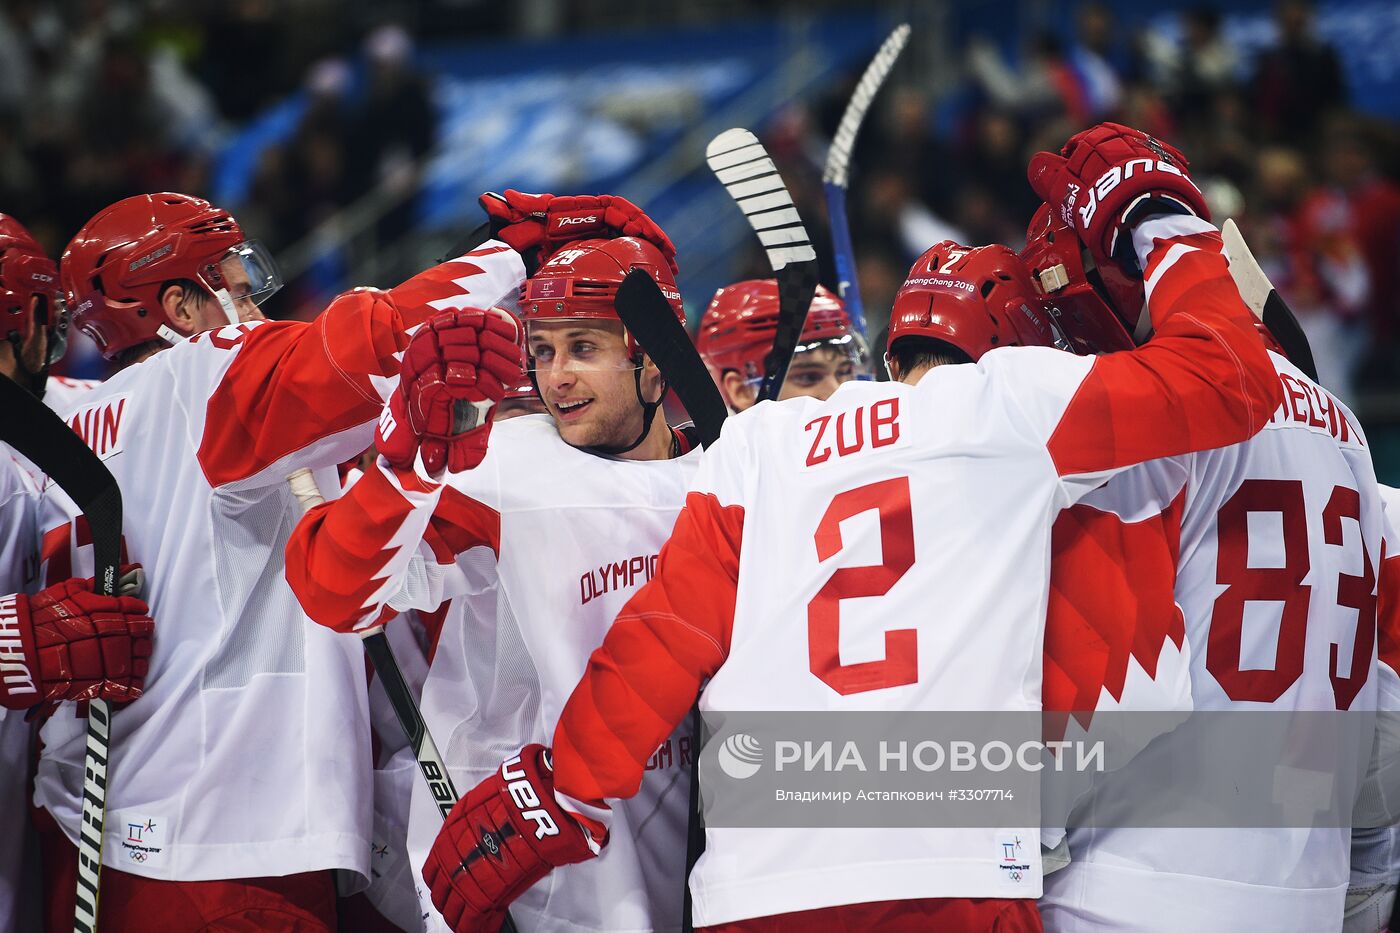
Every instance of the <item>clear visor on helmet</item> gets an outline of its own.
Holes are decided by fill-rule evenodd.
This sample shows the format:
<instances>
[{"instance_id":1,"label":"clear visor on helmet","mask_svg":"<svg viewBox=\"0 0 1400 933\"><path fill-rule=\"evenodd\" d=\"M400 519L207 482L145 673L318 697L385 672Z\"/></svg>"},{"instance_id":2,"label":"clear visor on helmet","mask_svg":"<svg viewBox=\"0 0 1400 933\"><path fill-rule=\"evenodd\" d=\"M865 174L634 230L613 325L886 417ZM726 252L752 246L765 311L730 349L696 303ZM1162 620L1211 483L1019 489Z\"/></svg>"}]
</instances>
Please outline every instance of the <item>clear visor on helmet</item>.
<instances>
[{"instance_id":1,"label":"clear visor on helmet","mask_svg":"<svg viewBox=\"0 0 1400 933\"><path fill-rule=\"evenodd\" d=\"M215 290L224 289L235 304L244 300L250 301L255 305L261 305L282 287L282 279L275 261L265 247L257 240L248 240L231 248L215 263L211 263L201 271L206 283Z\"/></svg>"},{"instance_id":2,"label":"clear visor on helmet","mask_svg":"<svg viewBox=\"0 0 1400 933\"><path fill-rule=\"evenodd\" d=\"M639 365L629 352L626 334L620 322L598 319L572 317L566 318L530 320L527 325L528 370L539 380L552 374L572 372L634 371Z\"/></svg>"},{"instance_id":3,"label":"clear visor on helmet","mask_svg":"<svg viewBox=\"0 0 1400 933\"><path fill-rule=\"evenodd\" d=\"M857 333L853 331L845 334L803 342L796 347L784 384L783 398L798 395L811 395L823 398L840 385L853 380L872 378L868 348L863 338ZM745 380L754 387L761 385L762 377Z\"/></svg>"},{"instance_id":4,"label":"clear visor on helmet","mask_svg":"<svg viewBox=\"0 0 1400 933\"><path fill-rule=\"evenodd\" d=\"M60 299L49 300L47 308L48 317L47 362L51 366L65 355L67 348L71 316L66 303Z\"/></svg>"}]
</instances>

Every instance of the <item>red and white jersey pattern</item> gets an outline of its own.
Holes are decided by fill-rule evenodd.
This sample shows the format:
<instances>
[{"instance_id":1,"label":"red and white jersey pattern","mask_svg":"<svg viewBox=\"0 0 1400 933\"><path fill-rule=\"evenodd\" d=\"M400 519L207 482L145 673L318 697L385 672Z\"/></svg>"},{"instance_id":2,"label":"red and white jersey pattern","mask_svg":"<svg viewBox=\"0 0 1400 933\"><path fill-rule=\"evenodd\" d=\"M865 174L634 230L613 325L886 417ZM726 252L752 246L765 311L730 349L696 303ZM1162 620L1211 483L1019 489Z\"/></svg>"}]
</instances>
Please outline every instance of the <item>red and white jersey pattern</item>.
<instances>
[{"instance_id":1,"label":"red and white jersey pattern","mask_svg":"<svg viewBox=\"0 0 1400 933\"><path fill-rule=\"evenodd\" d=\"M1184 614L1193 703L1195 710L1375 710L1378 702L1376 592L1385 523L1368 448L1355 416L1281 356L1269 354L1284 399L1262 432L1248 442L1143 467L1158 474L1158 491L1147 499L1150 508L1184 500L1175 597ZM1070 866L1048 878L1042 910L1048 929L1060 931L1155 930L1233 930L1242 915L1271 929L1339 929L1348 876L1349 830L1324 828L1156 829L1101 827L1070 830ZM1134 766L1151 767L1153 761L1192 773L1191 757L1216 754L1189 727L1152 744ZM1337 748L1338 761L1364 761L1367 748ZM1241 851L1269 855L1242 859Z\"/></svg>"},{"instance_id":2,"label":"red and white jersey pattern","mask_svg":"<svg viewBox=\"0 0 1400 933\"><path fill-rule=\"evenodd\" d=\"M113 716L104 860L118 870L148 877L189 881L289 874L334 867L366 874L369 854L370 762L364 659L355 640L338 638L305 617L283 578L283 547L301 511L285 480L296 469L311 468L324 495L338 492L336 465L366 448L410 331L442 306L488 306L511 298L524 273L518 255L497 243L429 270L390 291L356 290L339 297L313 322L252 322L206 331L134 365L86 394L66 418L115 475L123 494L125 551L147 571L148 601L158 625L143 696ZM81 796L85 724L67 704L45 726L35 798L75 840ZM44 492L43 555L48 579L92 572L88 528L65 495L51 484Z\"/></svg>"},{"instance_id":3,"label":"red and white jersey pattern","mask_svg":"<svg viewBox=\"0 0 1400 933\"><path fill-rule=\"evenodd\" d=\"M706 457L651 582L624 608L566 706L554 739L555 780L562 803L588 821L608 822L608 802L632 794L649 754L685 713L705 677L702 710L937 710L1034 711L1041 708L1042 644L1054 517L1118 471L1141 461L1237 442L1255 434L1278 404L1279 386L1226 267L1216 232L1192 217L1144 222L1137 231L1158 338L1137 352L1088 359L1045 348L1006 348L986 354L977 365L939 366L913 385L848 383L823 403L808 398L758 406L731 419ZM1038 897L1040 858L1020 877L1000 870L1000 838L1013 831L1037 850L1038 828L904 830L710 829L707 848L690 879L697 926L867 901L935 897Z\"/></svg>"},{"instance_id":4,"label":"red and white jersey pattern","mask_svg":"<svg viewBox=\"0 0 1400 933\"><path fill-rule=\"evenodd\" d=\"M1046 738L1090 743L1104 739L1109 770L1120 768L1152 740L1185 718L1193 708L1189 665L1190 651L1182 613L1174 598L1185 495L1184 457L1145 463L1121 472L1057 516L1052 533L1050 588L1046 614L1042 693L1044 711L1063 715L1045 717ZM1089 789L1094 775L1063 773L1042 788L1042 815L1049 825L1068 813ZM1054 849L1066 835L1063 826L1047 825L1042 828L1042 846ZM1175 712L1183 715L1147 718L1095 717L1096 712L1140 712Z\"/></svg>"},{"instance_id":5,"label":"red and white jersey pattern","mask_svg":"<svg viewBox=\"0 0 1400 933\"><path fill-rule=\"evenodd\" d=\"M451 600L424 685L422 711L461 792L472 787L528 742L547 742L565 700L626 599L650 578L701 456L697 449L669 461L632 461L595 456L564 444L549 416L531 414L494 424L487 456L474 470L447 475L441 486L411 472L396 472L382 459L339 500L310 511L287 545L287 575L296 594L319 622L357 629L407 608L432 608ZM642 791L618 813L618 830L605 858L557 870L511 906L523 930L675 930L680 926L688 799L688 738L668 732L655 741ZM441 825L441 815L417 780L409 826L410 859L416 876ZM421 890L424 912L440 924Z\"/></svg>"}]
</instances>

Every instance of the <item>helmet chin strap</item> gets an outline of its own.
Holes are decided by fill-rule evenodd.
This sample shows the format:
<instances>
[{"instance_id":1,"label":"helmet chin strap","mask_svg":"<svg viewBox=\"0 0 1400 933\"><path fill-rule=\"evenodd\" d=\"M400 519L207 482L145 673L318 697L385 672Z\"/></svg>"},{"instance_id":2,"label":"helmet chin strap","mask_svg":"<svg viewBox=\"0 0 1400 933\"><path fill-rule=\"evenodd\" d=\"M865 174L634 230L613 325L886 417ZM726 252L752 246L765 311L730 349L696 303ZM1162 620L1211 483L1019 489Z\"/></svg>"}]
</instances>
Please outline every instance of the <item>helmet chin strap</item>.
<instances>
[{"instance_id":1,"label":"helmet chin strap","mask_svg":"<svg viewBox=\"0 0 1400 933\"><path fill-rule=\"evenodd\" d=\"M661 407L668 388L667 382L662 378L660 392L655 402L647 402L642 394L641 379L643 368L640 364L634 370L634 382L637 399L643 410L643 423L641 431L631 443L624 446L606 445L593 445L581 449L609 456L616 456L631 451L640 445L649 435L656 413Z\"/></svg>"},{"instance_id":2,"label":"helmet chin strap","mask_svg":"<svg viewBox=\"0 0 1400 933\"><path fill-rule=\"evenodd\" d=\"M223 288L212 289L214 295L224 312L228 324L239 324L239 316L236 308L227 290Z\"/></svg>"}]
</instances>

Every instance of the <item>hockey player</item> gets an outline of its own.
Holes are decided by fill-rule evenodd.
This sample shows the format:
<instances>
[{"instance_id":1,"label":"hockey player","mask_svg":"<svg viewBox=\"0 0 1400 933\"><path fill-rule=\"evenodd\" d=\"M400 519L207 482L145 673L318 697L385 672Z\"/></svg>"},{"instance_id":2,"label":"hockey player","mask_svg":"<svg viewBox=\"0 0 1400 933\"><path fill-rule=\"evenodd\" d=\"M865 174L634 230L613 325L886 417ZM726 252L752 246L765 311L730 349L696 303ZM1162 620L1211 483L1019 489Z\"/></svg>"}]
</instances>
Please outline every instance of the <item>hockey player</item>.
<instances>
[{"instance_id":1,"label":"hockey player","mask_svg":"<svg viewBox=\"0 0 1400 933\"><path fill-rule=\"evenodd\" d=\"M36 593L38 564L37 485L43 478L31 464L0 443L0 594L0 630L0 824L8 828L0 838L0 933L13 933L20 921L22 876L32 856L28 853L32 718L30 710L50 711L59 701L100 697L119 703L139 697L150 651L152 623L145 604L131 595L108 597L93 593L93 581L69 579ZM0 214L0 376L42 395L47 364L63 352L63 316L56 265L15 218ZM29 918L37 920L37 905L29 903Z\"/></svg>"},{"instance_id":2,"label":"hockey player","mask_svg":"<svg viewBox=\"0 0 1400 933\"><path fill-rule=\"evenodd\" d=\"M745 280L718 290L701 319L695 344L732 411L743 411L755 404L777 328L779 301L775 280ZM842 301L819 284L809 309L801 337L777 399L808 396L823 400L845 381L870 377L868 350L861 335L853 328Z\"/></svg>"},{"instance_id":3,"label":"hockey player","mask_svg":"<svg viewBox=\"0 0 1400 933\"><path fill-rule=\"evenodd\" d=\"M1156 338L1136 352L1088 359L1034 346L989 352L978 365L931 366L933 359L899 358L900 384L846 384L824 403L801 398L734 417L706 456L651 582L625 606L566 706L554 735L553 773L546 749L528 746L464 798L449 817L424 873L436 899L470 928L559 865L589 859L609 838L610 802L633 794L651 750L684 717L705 677L701 710L841 709L1036 710L1051 519L1109 476L1140 460L1245 440L1260 429L1282 396L1250 317L1231 281L1203 203L1178 168L1174 173L1135 174L1103 197L1094 231L1130 240L1142 265ZM691 878L697 925L727 930L799 930L823 924L847 928L997 930L1038 929L1039 857L1029 853L1030 873L1002 876L996 829L740 830L709 827L707 848ZM1155 142L1138 133L1111 164L1156 156ZM1070 151L1097 152L1098 131L1071 140ZM857 597L880 600L879 611L842 604ZM1015 831L1034 850L1038 831L1026 826ZM1195 215L1165 216L1181 200ZM848 649L858 639L875 646L873 654Z\"/></svg>"},{"instance_id":4,"label":"hockey player","mask_svg":"<svg viewBox=\"0 0 1400 933\"><path fill-rule=\"evenodd\" d=\"M415 787L421 782L418 764L394 709L377 678L371 681L369 693L371 728L378 759L374 777L375 818L371 884L364 894L364 904L357 898L340 903L342 924L351 912L371 909L404 929L415 929L421 920L417 892L418 871L410 865L407 850L408 815ZM453 609L451 600L433 611L408 610L386 623L385 630L402 673L420 706L424 682L445 618ZM523 363L515 380L504 383L505 394L492 412L494 422L546 412ZM489 587L458 600L471 602L457 610L467 618L486 618L495 612L496 589ZM363 469L373 469L374 449L370 449L361 469L351 470L344 480L347 488L361 477ZM427 806L421 819L429 826L437 819L435 807ZM419 799L420 807L429 802Z\"/></svg>"},{"instance_id":5,"label":"hockey player","mask_svg":"<svg viewBox=\"0 0 1400 933\"><path fill-rule=\"evenodd\" d=\"M1270 378L1280 386L1282 402L1259 434L1245 442L1141 467L1153 495L1128 506L1145 513L1179 510L1179 561L1173 596L1183 611L1195 710L1376 710L1376 585L1383 517L1366 440L1352 412L1277 353L1269 353ZM1120 929L1234 931L1244 917L1260 929L1339 930L1348 882L1349 830L1341 828L1140 829L1115 825L1070 830L1070 866L1048 877L1042 911L1048 929L1068 931ZM1027 252L1052 301L1061 289L1078 291L1077 302L1105 302L1139 340L1151 330L1129 257L1107 240L1113 231L1091 217L1112 205L1096 201L1114 178L1129 185L1125 157L1139 146L1133 131L1107 124L1096 146L1037 156L1030 179L1051 210L1070 204L1063 216L1094 263L1064 258L1065 226L1039 218L1054 244L1033 238ZM1147 774L1170 765L1180 774L1206 773L1220 741L1191 727L1221 722L1206 716L1152 745L1131 767ZM1368 757L1369 747L1348 747L1340 730L1333 764L1340 775ZM1155 152L1135 164L1140 177L1162 171L1162 157ZM1214 237L1185 238L1175 250L1218 249ZM1239 858L1239 852L1270 853L1268 858Z\"/></svg>"},{"instance_id":6,"label":"hockey player","mask_svg":"<svg viewBox=\"0 0 1400 933\"><path fill-rule=\"evenodd\" d=\"M315 322L265 322L257 305L279 286L274 265L228 213L198 198L165 192L125 199L100 212L76 235L62 258L61 278L79 326L125 369L87 395L68 420L117 477L124 498L126 546L147 571L153 613L164 621L154 649L144 697L113 716L101 903L104 927L185 929L226 922L270 928L334 929L333 869L368 874L370 758L362 652L307 621L282 581L282 547L298 513L285 479L298 468L313 468L322 491L335 490L335 466L366 446L411 329L442 309L497 301L515 289L520 261L504 244L490 243L387 291L357 290L338 297ZM71 929L85 725L69 704L44 724L35 800L50 817L45 846L48 928ZM83 525L59 490L49 490L41 523L47 574L61 579L91 560Z\"/></svg>"},{"instance_id":7,"label":"hockey player","mask_svg":"<svg viewBox=\"0 0 1400 933\"><path fill-rule=\"evenodd\" d=\"M400 608L427 607L452 599L423 692L423 713L459 787L469 787L491 772L504 754L524 742L547 740L564 700L622 604L650 575L700 458L690 436L669 426L659 413L666 386L656 367L624 330L613 306L617 288L629 270L644 269L657 282L679 320L684 320L669 240L642 217L631 228L638 236L585 240L541 250L542 264L523 285L521 304L531 371L549 416L525 416L490 425L488 410L502 398L505 362L483 353L481 364L447 368L458 343L486 324L444 321L442 335L418 334L405 356L405 375L384 419L380 462L344 498L308 513L288 544L287 577L312 618L341 630L361 629ZM680 926L688 795L688 736L660 737L639 797L619 809L615 851L605 860L560 873L515 905L521 930L676 930ZM419 424L405 415L444 380L454 394L472 385L473 369L480 373L477 427L443 442L446 427ZM442 825L441 810L421 786L415 786L409 833L411 863L419 870ZM421 895L434 929L443 928L424 891ZM529 250L510 225L500 236Z\"/></svg>"}]
</instances>

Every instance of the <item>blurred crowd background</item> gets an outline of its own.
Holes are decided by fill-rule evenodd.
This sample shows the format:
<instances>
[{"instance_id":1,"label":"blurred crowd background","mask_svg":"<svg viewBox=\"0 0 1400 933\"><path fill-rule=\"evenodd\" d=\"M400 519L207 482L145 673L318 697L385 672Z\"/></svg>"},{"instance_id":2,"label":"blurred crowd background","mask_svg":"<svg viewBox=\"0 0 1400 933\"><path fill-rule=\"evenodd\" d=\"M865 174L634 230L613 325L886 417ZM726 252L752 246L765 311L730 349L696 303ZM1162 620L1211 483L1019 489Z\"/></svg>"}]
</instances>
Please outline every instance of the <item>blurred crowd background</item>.
<instances>
[{"instance_id":1,"label":"blurred crowd background","mask_svg":"<svg viewBox=\"0 0 1400 933\"><path fill-rule=\"evenodd\" d=\"M354 284L388 285L435 259L481 220L473 199L482 190L616 191L642 203L677 239L686 304L694 321L718 285L766 270L742 221L703 167L704 142L729 125L750 125L769 143L818 242L825 243L820 173L827 145L856 79L884 33L898 21L912 22L915 39L868 121L857 149L850 207L861 282L874 333L912 259L938 239L1019 244L1036 202L1024 178L1028 156L1101 119L1129 122L1185 150L1219 220L1233 216L1312 339L1323 382L1360 409L1386 473L1400 470L1400 2L1158 3L1149 11L1131 2L881 2L701 0L673 6L625 0L431 0L8 0L0 9L0 209L23 220L56 255L92 212L133 192L176 190L213 198L278 255L291 284L267 309L275 316L312 316L334 292ZM79 351L68 365L79 374L100 374L100 361Z\"/></svg>"}]
</instances>

